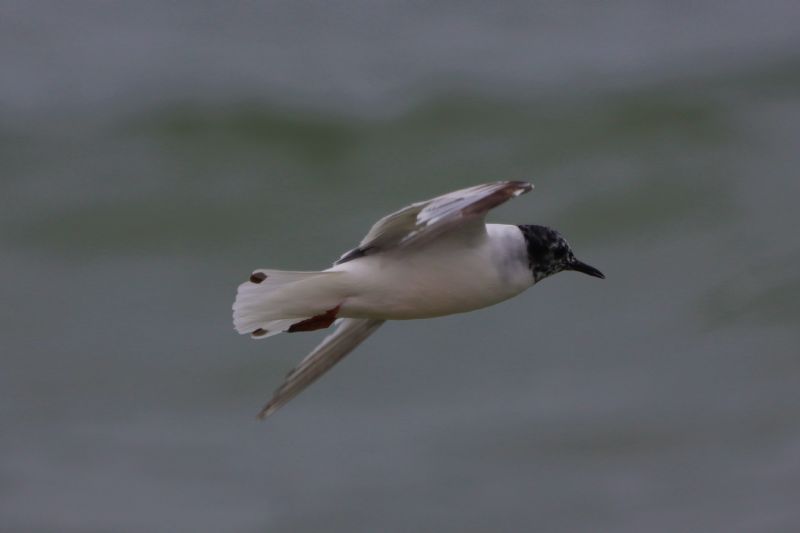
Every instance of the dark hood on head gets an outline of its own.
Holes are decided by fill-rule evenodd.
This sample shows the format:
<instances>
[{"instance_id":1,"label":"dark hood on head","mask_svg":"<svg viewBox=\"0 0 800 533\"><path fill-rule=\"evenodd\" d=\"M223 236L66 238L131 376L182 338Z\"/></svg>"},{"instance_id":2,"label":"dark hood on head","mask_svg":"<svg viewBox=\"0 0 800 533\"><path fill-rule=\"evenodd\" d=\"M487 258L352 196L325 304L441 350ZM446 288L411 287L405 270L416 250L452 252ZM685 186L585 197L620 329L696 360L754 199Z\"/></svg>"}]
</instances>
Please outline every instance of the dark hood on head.
<instances>
[{"instance_id":1,"label":"dark hood on head","mask_svg":"<svg viewBox=\"0 0 800 533\"><path fill-rule=\"evenodd\" d=\"M576 259L566 239L557 231L549 227L537 225L520 225L519 227L525 239L528 254L529 266L537 282L549 276L564 270L572 270L584 273L595 277L604 278L603 274L597 269Z\"/></svg>"}]
</instances>

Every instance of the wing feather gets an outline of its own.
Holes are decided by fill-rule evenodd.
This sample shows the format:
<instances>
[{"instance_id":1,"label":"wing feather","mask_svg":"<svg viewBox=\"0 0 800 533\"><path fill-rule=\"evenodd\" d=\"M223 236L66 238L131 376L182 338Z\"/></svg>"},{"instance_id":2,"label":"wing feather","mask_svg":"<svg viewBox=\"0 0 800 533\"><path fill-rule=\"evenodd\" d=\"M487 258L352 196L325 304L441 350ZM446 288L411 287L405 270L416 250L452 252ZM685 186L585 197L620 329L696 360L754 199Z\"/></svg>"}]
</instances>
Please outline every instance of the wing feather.
<instances>
[{"instance_id":1,"label":"wing feather","mask_svg":"<svg viewBox=\"0 0 800 533\"><path fill-rule=\"evenodd\" d=\"M470 221L482 220L488 211L515 197L530 191L533 187L530 183L519 181L502 181L480 185L453 192L425 201L412 204L379 220L373 226L358 247L345 253L335 264L340 264L360 257L398 246L410 246L436 237L455 228L460 228Z\"/></svg>"},{"instance_id":2,"label":"wing feather","mask_svg":"<svg viewBox=\"0 0 800 533\"><path fill-rule=\"evenodd\" d=\"M329 335L290 372L281 386L276 390L271 399L258 414L258 418L263 419L273 413L311 384L347 355L377 329L385 321L373 319L360 319L346 318L340 320L335 331Z\"/></svg>"}]
</instances>

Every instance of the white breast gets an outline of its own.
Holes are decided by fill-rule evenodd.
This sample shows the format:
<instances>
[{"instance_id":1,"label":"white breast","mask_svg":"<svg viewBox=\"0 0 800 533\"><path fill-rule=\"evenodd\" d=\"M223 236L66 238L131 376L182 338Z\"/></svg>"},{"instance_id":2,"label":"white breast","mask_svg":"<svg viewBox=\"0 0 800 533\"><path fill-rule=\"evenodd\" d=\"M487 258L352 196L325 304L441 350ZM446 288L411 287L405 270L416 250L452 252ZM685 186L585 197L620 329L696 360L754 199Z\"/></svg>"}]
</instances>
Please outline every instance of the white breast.
<instances>
[{"instance_id":1,"label":"white breast","mask_svg":"<svg viewBox=\"0 0 800 533\"><path fill-rule=\"evenodd\" d=\"M340 316L360 318L404 319L425 318L469 311L495 304L518 294L532 285L533 277L529 268L524 238L517 226L486 224L486 232L474 235L455 235L440 238L428 244L410 249L401 248L365 257L336 266L332 270L347 272L345 291L347 295L340 310Z\"/></svg>"}]
</instances>

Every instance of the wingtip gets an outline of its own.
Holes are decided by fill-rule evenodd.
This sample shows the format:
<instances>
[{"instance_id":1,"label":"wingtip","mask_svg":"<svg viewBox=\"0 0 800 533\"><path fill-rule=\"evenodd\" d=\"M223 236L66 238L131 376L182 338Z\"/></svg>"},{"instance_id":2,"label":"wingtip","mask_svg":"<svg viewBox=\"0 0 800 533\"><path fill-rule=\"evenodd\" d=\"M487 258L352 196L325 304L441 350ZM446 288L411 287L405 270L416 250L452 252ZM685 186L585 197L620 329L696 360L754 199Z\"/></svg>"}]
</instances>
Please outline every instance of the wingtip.
<instances>
[{"instance_id":1,"label":"wingtip","mask_svg":"<svg viewBox=\"0 0 800 533\"><path fill-rule=\"evenodd\" d=\"M506 191L510 192L512 197L516 197L523 194L527 193L534 189L534 185L530 182L519 180L510 180L503 182L498 182L506 185Z\"/></svg>"},{"instance_id":2,"label":"wingtip","mask_svg":"<svg viewBox=\"0 0 800 533\"><path fill-rule=\"evenodd\" d=\"M256 416L257 420L262 421L264 420L277 410L279 406L274 404L271 400L260 410Z\"/></svg>"},{"instance_id":3,"label":"wingtip","mask_svg":"<svg viewBox=\"0 0 800 533\"><path fill-rule=\"evenodd\" d=\"M524 181L513 181L511 182L517 189L514 196L517 196L529 192L534 189L534 185L532 183Z\"/></svg>"}]
</instances>

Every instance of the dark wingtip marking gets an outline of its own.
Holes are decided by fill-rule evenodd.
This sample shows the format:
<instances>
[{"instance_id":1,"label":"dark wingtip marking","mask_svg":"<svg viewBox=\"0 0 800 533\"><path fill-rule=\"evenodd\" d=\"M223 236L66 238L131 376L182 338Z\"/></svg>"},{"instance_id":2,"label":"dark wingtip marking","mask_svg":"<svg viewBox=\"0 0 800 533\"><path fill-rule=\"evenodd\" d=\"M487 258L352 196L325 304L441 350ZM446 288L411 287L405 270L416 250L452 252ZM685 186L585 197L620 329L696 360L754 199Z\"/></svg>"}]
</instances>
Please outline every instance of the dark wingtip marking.
<instances>
[{"instance_id":1,"label":"dark wingtip marking","mask_svg":"<svg viewBox=\"0 0 800 533\"><path fill-rule=\"evenodd\" d=\"M477 215L481 215L515 197L519 195L530 191L533 187L530 183L517 181L501 182L502 186L490 194L469 205L462 210L462 214L468 216Z\"/></svg>"},{"instance_id":2,"label":"dark wingtip marking","mask_svg":"<svg viewBox=\"0 0 800 533\"><path fill-rule=\"evenodd\" d=\"M257 284L263 282L268 276L262 272L255 272L249 277L250 282Z\"/></svg>"},{"instance_id":3,"label":"dark wingtip marking","mask_svg":"<svg viewBox=\"0 0 800 533\"><path fill-rule=\"evenodd\" d=\"M267 334L267 330L266 330L262 328L259 328L255 330L250 334L254 337L259 337L263 336Z\"/></svg>"}]
</instances>

